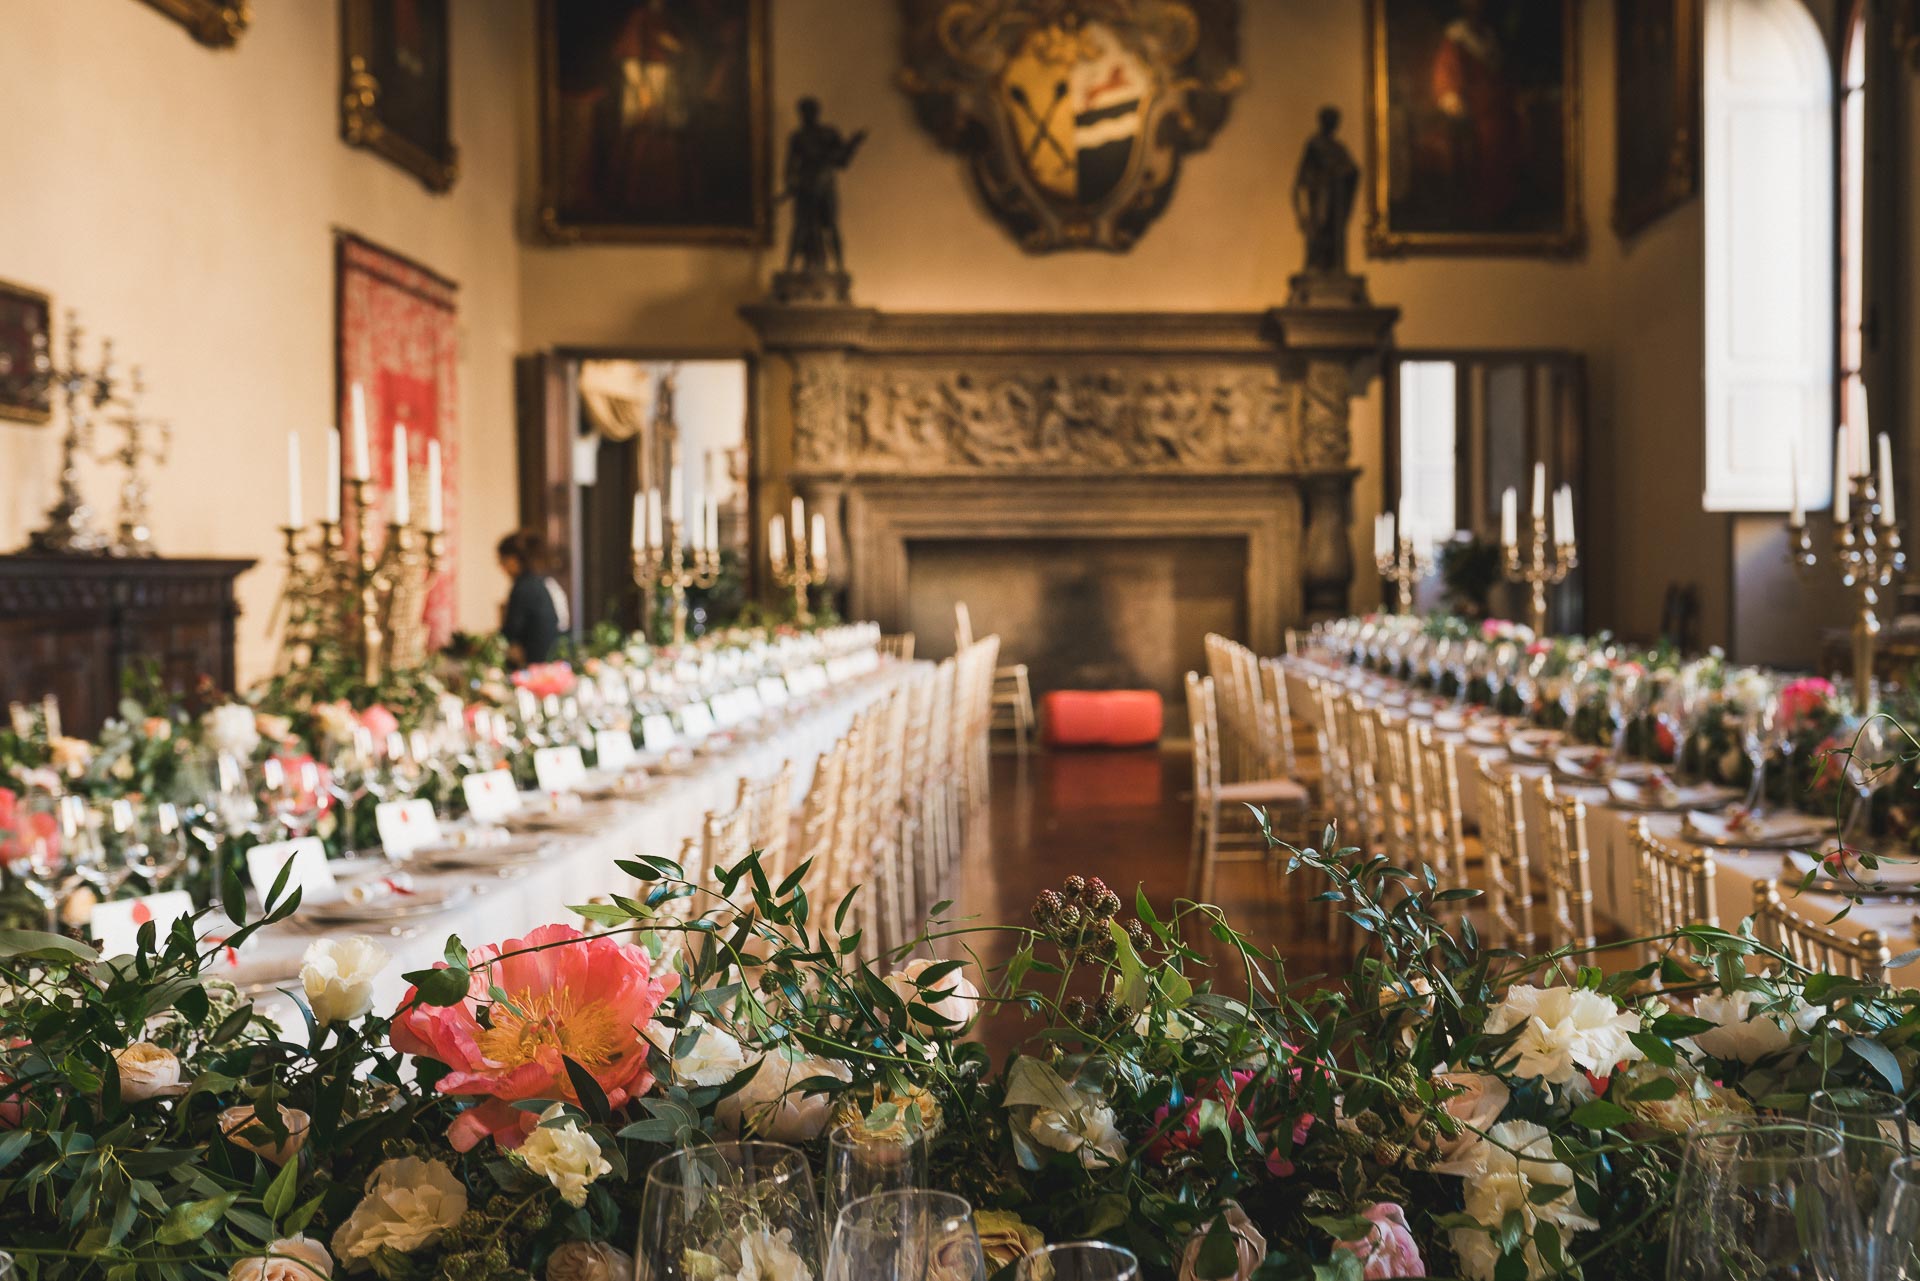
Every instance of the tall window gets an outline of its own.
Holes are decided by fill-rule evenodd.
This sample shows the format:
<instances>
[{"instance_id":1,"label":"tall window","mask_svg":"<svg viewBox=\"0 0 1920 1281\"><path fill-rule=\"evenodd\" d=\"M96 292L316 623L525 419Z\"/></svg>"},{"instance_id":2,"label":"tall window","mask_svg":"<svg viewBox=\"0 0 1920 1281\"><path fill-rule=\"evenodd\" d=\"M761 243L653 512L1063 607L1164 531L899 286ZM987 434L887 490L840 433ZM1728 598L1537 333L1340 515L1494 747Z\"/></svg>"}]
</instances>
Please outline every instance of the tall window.
<instances>
[{"instance_id":1,"label":"tall window","mask_svg":"<svg viewBox=\"0 0 1920 1281\"><path fill-rule=\"evenodd\" d=\"M1864 0L1854 0L1844 35L1841 66L1839 114L1839 345L1840 415L1842 424L1866 430L1865 416L1866 398L1862 375L1865 344L1865 223L1867 26Z\"/></svg>"},{"instance_id":2,"label":"tall window","mask_svg":"<svg viewBox=\"0 0 1920 1281\"><path fill-rule=\"evenodd\" d=\"M1806 506L1820 507L1829 495L1835 371L1833 77L1827 44L1803 0L1708 0L1704 10L1704 109L1706 484L1703 504L1710 511L1779 511L1788 508L1795 459Z\"/></svg>"},{"instance_id":3,"label":"tall window","mask_svg":"<svg viewBox=\"0 0 1920 1281\"><path fill-rule=\"evenodd\" d=\"M1448 360L1409 360L1399 363L1399 423L1400 511L1409 529L1403 531L1424 542L1446 541L1458 527L1456 508L1456 365Z\"/></svg>"}]
</instances>

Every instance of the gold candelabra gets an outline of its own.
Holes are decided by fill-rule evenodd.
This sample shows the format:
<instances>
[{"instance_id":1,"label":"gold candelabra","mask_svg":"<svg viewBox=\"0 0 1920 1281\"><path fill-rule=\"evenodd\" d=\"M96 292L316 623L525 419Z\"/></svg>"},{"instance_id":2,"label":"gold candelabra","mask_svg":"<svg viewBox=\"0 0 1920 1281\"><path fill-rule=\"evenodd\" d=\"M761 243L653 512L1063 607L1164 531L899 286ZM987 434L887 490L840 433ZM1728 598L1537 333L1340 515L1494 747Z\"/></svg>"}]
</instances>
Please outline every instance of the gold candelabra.
<instances>
[{"instance_id":1,"label":"gold candelabra","mask_svg":"<svg viewBox=\"0 0 1920 1281\"><path fill-rule=\"evenodd\" d=\"M1531 628L1536 636L1543 637L1547 634L1548 612L1548 589L1565 581L1571 571L1578 566L1577 545L1571 533L1571 521L1563 521L1563 535L1550 545L1548 521L1544 514L1534 514L1532 518L1531 544L1528 558L1523 561L1517 539L1505 539L1503 572L1506 580L1527 585L1530 591L1529 612Z\"/></svg>"},{"instance_id":2,"label":"gold candelabra","mask_svg":"<svg viewBox=\"0 0 1920 1281\"><path fill-rule=\"evenodd\" d=\"M280 605L283 618L282 668L287 671L307 664L322 645L333 644L357 660L369 685L377 684L385 673L417 666L425 661L427 645L425 610L428 590L444 559L445 534L438 528L417 529L413 521L387 521L385 539L376 547L370 535L375 523L366 479L349 478L345 483L353 536L350 543L345 523L331 516L308 527L282 526L287 572Z\"/></svg>"},{"instance_id":3,"label":"gold candelabra","mask_svg":"<svg viewBox=\"0 0 1920 1281\"><path fill-rule=\"evenodd\" d=\"M682 521L668 516L660 530L652 530L633 547L633 574L647 601L649 617L656 606L656 593L664 587L672 602L672 643L677 646L684 644L687 638L688 609L687 594L690 589L704 589L714 585L721 570L718 548L697 544L690 546L683 540Z\"/></svg>"},{"instance_id":4,"label":"gold candelabra","mask_svg":"<svg viewBox=\"0 0 1920 1281\"><path fill-rule=\"evenodd\" d=\"M1883 443L1882 476L1878 481L1872 472L1843 478L1836 470L1833 542L1834 558L1842 585L1854 593L1856 611L1852 628L1853 706L1856 713L1868 715L1874 703L1875 653L1882 625L1878 610L1883 598L1906 571L1906 559L1891 486L1891 472ZM1813 539L1797 501L1788 525L1794 540L1789 555L1797 571L1806 576L1820 563Z\"/></svg>"},{"instance_id":5,"label":"gold candelabra","mask_svg":"<svg viewBox=\"0 0 1920 1281\"><path fill-rule=\"evenodd\" d=\"M1375 561L1379 572L1396 587L1397 614L1410 614L1413 610L1414 586L1432 572L1435 558L1431 545L1422 546L1404 532L1376 553Z\"/></svg>"},{"instance_id":6,"label":"gold candelabra","mask_svg":"<svg viewBox=\"0 0 1920 1281\"><path fill-rule=\"evenodd\" d=\"M791 551L787 545L787 533L779 516L774 517L770 530L769 561L775 581L793 596L796 623L804 627L813 621L810 599L810 588L827 580L827 570L823 523L817 523L810 530L797 512L791 535Z\"/></svg>"}]
</instances>

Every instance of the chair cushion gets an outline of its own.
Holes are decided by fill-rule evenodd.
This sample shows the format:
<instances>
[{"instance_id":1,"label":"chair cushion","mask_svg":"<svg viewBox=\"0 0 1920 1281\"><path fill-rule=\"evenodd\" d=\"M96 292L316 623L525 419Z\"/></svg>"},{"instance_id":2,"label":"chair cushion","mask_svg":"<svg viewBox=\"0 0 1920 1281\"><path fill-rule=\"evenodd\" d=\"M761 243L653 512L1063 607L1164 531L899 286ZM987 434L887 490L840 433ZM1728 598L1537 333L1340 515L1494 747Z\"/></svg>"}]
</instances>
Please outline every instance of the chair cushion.
<instances>
[{"instance_id":1,"label":"chair cushion","mask_svg":"<svg viewBox=\"0 0 1920 1281\"><path fill-rule=\"evenodd\" d=\"M1157 744L1163 727L1163 709L1160 694L1149 690L1078 691L1060 690L1047 693L1042 701L1045 743L1053 747L1129 747Z\"/></svg>"},{"instance_id":2,"label":"chair cushion","mask_svg":"<svg viewBox=\"0 0 1920 1281\"><path fill-rule=\"evenodd\" d=\"M1219 794L1223 802L1305 805L1309 798L1308 791L1300 782L1286 778L1275 778L1222 784Z\"/></svg>"}]
</instances>

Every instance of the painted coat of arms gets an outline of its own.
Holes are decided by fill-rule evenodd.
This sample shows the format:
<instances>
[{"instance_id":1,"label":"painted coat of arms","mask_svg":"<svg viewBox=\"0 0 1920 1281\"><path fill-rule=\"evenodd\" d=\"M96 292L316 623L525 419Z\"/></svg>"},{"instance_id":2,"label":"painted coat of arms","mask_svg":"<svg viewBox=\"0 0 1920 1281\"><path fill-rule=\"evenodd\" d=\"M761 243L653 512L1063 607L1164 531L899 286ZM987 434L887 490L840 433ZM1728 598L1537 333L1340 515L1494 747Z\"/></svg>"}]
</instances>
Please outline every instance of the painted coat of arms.
<instances>
[{"instance_id":1,"label":"painted coat of arms","mask_svg":"<svg viewBox=\"0 0 1920 1281\"><path fill-rule=\"evenodd\" d=\"M905 63L899 78L925 126L946 146L966 156L982 199L1026 250L1037 253L1071 248L1128 249L1170 201L1183 155L1205 148L1225 120L1231 97L1244 80L1238 64L1239 0L901 0L907 17Z\"/></svg>"}]
</instances>

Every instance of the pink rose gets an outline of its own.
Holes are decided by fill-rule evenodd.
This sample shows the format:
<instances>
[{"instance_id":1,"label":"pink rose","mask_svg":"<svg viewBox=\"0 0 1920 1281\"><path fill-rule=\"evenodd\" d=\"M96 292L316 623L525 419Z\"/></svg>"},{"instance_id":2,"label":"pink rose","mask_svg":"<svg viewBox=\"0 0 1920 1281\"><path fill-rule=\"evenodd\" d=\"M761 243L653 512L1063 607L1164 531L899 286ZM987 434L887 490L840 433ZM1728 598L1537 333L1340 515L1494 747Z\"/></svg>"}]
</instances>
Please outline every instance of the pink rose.
<instances>
[{"instance_id":1,"label":"pink rose","mask_svg":"<svg viewBox=\"0 0 1920 1281\"><path fill-rule=\"evenodd\" d=\"M1296 1172L1296 1163L1287 1156L1283 1156L1277 1148L1268 1152L1265 1163L1269 1174L1277 1178L1289 1177ZM1316 1118L1310 1114L1301 1116L1294 1124L1289 1152L1297 1150L1306 1140L1316 1122Z\"/></svg>"},{"instance_id":2,"label":"pink rose","mask_svg":"<svg viewBox=\"0 0 1920 1281\"><path fill-rule=\"evenodd\" d=\"M398 719L391 711L380 704L374 704L358 715L359 725L378 741L384 740L386 736L397 731L399 727Z\"/></svg>"},{"instance_id":3,"label":"pink rose","mask_svg":"<svg viewBox=\"0 0 1920 1281\"><path fill-rule=\"evenodd\" d=\"M1810 721L1829 705L1834 695L1834 688L1829 681L1818 677L1804 677L1791 682L1782 688L1779 697L1779 711L1782 719L1797 725Z\"/></svg>"},{"instance_id":4,"label":"pink rose","mask_svg":"<svg viewBox=\"0 0 1920 1281\"><path fill-rule=\"evenodd\" d=\"M1427 1273L1416 1242L1400 1205L1376 1201L1361 1213L1372 1225L1361 1239L1336 1243L1335 1249L1348 1251L1361 1263L1363 1281L1381 1281L1388 1278L1425 1277Z\"/></svg>"}]
</instances>

